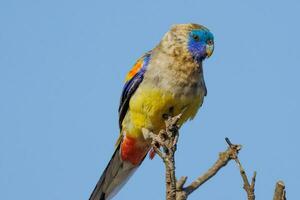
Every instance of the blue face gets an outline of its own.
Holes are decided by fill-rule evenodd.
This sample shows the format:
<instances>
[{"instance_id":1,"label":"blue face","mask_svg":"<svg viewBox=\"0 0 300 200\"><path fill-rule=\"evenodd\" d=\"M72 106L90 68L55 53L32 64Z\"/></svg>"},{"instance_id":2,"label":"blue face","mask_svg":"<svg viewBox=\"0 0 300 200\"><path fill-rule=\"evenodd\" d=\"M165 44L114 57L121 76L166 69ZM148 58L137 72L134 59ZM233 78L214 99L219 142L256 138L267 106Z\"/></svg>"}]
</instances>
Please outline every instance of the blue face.
<instances>
[{"instance_id":1,"label":"blue face","mask_svg":"<svg viewBox=\"0 0 300 200\"><path fill-rule=\"evenodd\" d=\"M188 45L188 49L192 55L195 60L197 60L197 62L200 62L211 55L213 53L214 43L214 38L212 33L207 29L193 29L189 34Z\"/></svg>"}]
</instances>

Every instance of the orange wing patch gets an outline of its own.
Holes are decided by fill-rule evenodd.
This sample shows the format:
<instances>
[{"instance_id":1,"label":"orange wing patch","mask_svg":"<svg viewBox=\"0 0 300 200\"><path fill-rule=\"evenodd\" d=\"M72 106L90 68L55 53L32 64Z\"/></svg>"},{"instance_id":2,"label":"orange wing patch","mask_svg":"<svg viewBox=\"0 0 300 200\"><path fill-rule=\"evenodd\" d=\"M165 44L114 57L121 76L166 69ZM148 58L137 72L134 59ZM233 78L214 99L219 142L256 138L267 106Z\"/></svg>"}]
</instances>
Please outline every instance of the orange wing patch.
<instances>
[{"instance_id":1,"label":"orange wing patch","mask_svg":"<svg viewBox=\"0 0 300 200\"><path fill-rule=\"evenodd\" d=\"M133 67L128 73L125 80L126 82L135 76L138 71L142 68L143 64L143 59L141 59L139 60L135 63Z\"/></svg>"}]
</instances>

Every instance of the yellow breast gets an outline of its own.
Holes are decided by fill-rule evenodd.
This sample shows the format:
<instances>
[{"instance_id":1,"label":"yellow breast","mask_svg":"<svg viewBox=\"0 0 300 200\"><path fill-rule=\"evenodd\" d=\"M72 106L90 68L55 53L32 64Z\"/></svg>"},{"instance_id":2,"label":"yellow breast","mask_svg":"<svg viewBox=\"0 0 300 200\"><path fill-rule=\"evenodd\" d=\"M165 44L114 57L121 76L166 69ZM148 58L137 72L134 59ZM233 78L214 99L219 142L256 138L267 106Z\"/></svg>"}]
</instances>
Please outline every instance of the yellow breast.
<instances>
[{"instance_id":1,"label":"yellow breast","mask_svg":"<svg viewBox=\"0 0 300 200\"><path fill-rule=\"evenodd\" d=\"M133 96L130 102L129 109L127 114L123 122L123 129L125 129L127 134L133 137L142 137L141 129L146 128L156 133L164 127L164 118L168 115L175 115L180 114L184 109L183 115L179 123L179 126L188 119L194 117L198 109L201 105L203 101L203 95L191 96L176 96L172 93L155 88L140 88Z\"/></svg>"}]
</instances>

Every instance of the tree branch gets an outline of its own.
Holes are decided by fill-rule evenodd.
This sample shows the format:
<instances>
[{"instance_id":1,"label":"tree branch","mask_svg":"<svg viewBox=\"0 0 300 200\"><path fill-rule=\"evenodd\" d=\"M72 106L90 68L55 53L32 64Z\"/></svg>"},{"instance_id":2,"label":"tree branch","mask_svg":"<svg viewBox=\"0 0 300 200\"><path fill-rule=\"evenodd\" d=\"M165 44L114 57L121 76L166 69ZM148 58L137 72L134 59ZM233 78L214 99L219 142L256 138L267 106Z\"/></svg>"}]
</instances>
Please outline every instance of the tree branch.
<instances>
[{"instance_id":1,"label":"tree branch","mask_svg":"<svg viewBox=\"0 0 300 200\"><path fill-rule=\"evenodd\" d=\"M179 135L177 123L181 116L181 114L174 117L170 117L165 121L166 125L166 129L162 131L157 135L144 128L142 131L145 139L149 139L152 140L151 144L153 148L163 161L165 166L166 172L166 200L186 200L188 196L203 184L215 175L222 167L226 166L229 161L237 158L238 153L241 148L241 145L235 145L231 144L225 152L220 152L218 160L214 164L207 172L200 176L189 185L185 188L184 185L186 183L187 177L182 177L176 182L175 169L175 161L174 156L176 149L178 139ZM160 146L163 150L162 152Z\"/></svg>"},{"instance_id":2,"label":"tree branch","mask_svg":"<svg viewBox=\"0 0 300 200\"><path fill-rule=\"evenodd\" d=\"M184 187L185 193L186 191L188 195L190 194L207 181L212 177L222 168L227 165L227 164L231 159L235 159L236 158L238 153L241 148L241 145L230 145L226 151L219 154L219 158L218 159L210 169L201 176L200 176L188 186L185 189Z\"/></svg>"},{"instance_id":3,"label":"tree branch","mask_svg":"<svg viewBox=\"0 0 300 200\"><path fill-rule=\"evenodd\" d=\"M239 168L242 179L243 179L244 185L243 187L247 194L247 199L250 200L255 200L255 192L254 194L255 188L256 172L254 172L251 182L251 184L250 185L245 171L240 162L238 158L238 156L237 155L234 159L237 164ZM233 145L228 138L225 138L225 139L229 146L231 146Z\"/></svg>"},{"instance_id":4,"label":"tree branch","mask_svg":"<svg viewBox=\"0 0 300 200\"><path fill-rule=\"evenodd\" d=\"M247 194L247 200L255 200L255 190L256 172L254 172L253 176L250 184L247 175L241 163L238 158L238 154L242 147L241 145L232 144L230 140L226 137L225 139L229 146L226 151L220 153L218 158L211 168L192 182L192 183L185 187L184 186L187 180L186 176L181 177L177 182L175 172L175 161L174 156L176 149L179 136L179 128L177 124L182 114L172 117L168 116L165 122L166 127L165 130L161 130L157 135L146 129L142 129L143 134L145 139L151 140L151 145L153 149L159 156L163 161L165 166L166 188L166 200L186 200L190 194L197 190L200 186L206 182L219 172L220 169L227 165L230 160L235 160L239 169L242 179L244 184L243 187ZM283 181L277 182L273 200L286 200L285 190L285 186Z\"/></svg>"},{"instance_id":5,"label":"tree branch","mask_svg":"<svg viewBox=\"0 0 300 200\"><path fill-rule=\"evenodd\" d=\"M175 161L174 156L176 149L177 144L179 135L177 123L181 116L181 114L178 115L174 117L168 117L166 121L165 122L166 126L166 130L161 130L158 135L156 135L148 130L146 129L142 129L143 134L145 139L150 139L152 140L151 144L156 153L160 156L163 161L165 165L166 188L166 192L167 200L175 200L176 198L176 186L175 165ZM160 150L160 147L162 147L163 151Z\"/></svg>"},{"instance_id":6,"label":"tree branch","mask_svg":"<svg viewBox=\"0 0 300 200\"><path fill-rule=\"evenodd\" d=\"M278 181L276 184L274 195L273 200L286 200L286 196L285 185L283 181Z\"/></svg>"}]
</instances>

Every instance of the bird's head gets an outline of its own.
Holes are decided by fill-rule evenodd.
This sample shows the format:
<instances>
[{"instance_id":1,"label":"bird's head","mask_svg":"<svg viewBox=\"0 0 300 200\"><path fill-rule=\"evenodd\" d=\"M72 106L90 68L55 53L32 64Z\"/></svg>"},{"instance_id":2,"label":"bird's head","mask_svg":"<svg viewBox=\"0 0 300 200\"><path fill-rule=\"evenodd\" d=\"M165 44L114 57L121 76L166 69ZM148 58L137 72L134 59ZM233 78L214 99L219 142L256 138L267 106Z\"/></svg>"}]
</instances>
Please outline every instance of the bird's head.
<instances>
[{"instance_id":1,"label":"bird's head","mask_svg":"<svg viewBox=\"0 0 300 200\"><path fill-rule=\"evenodd\" d=\"M172 26L169 32L167 32L163 39L163 43L165 48L167 47L170 51L178 55L181 54L186 54L190 56L199 63L212 55L214 48L214 38L212 33L205 27L201 25L195 24L178 24Z\"/></svg>"},{"instance_id":2,"label":"bird's head","mask_svg":"<svg viewBox=\"0 0 300 200\"><path fill-rule=\"evenodd\" d=\"M198 60L200 59L201 61L211 56L213 52L214 48L214 40L213 35L208 29L204 27L199 27L201 28L197 28L190 31L188 37L188 49L189 51L196 60Z\"/></svg>"}]
</instances>

